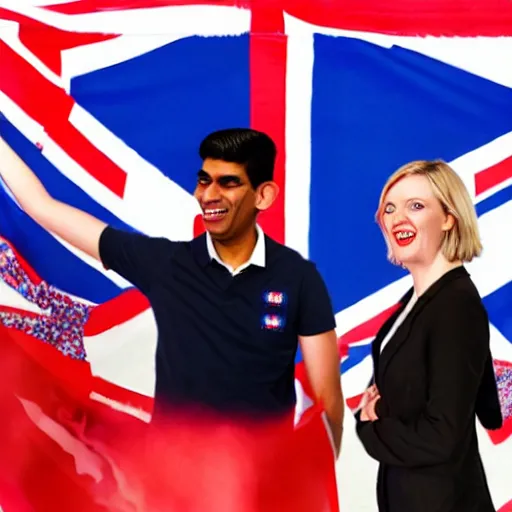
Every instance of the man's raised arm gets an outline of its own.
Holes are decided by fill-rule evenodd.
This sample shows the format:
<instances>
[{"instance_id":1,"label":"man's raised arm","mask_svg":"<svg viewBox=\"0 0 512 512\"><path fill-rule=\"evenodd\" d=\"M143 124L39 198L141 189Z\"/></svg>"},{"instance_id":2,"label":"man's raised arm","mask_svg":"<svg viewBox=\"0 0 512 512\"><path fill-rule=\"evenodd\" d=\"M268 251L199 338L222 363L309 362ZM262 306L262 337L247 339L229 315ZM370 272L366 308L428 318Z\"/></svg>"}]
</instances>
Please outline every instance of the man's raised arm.
<instances>
[{"instance_id":1,"label":"man's raised arm","mask_svg":"<svg viewBox=\"0 0 512 512\"><path fill-rule=\"evenodd\" d=\"M106 224L87 213L54 199L46 190L38 178L0 136L0 175L25 212L40 225L60 237L67 242L91 256L99 260L99 238Z\"/></svg>"}]
</instances>

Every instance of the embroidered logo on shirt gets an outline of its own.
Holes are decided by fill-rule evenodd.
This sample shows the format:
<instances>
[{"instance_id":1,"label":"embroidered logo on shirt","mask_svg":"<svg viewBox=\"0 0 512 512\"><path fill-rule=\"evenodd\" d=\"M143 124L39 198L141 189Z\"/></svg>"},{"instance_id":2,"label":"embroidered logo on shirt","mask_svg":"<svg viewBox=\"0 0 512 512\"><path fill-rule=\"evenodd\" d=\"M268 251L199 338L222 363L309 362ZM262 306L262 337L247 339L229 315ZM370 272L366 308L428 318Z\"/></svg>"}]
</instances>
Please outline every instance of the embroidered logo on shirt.
<instances>
[{"instance_id":1,"label":"embroidered logo on shirt","mask_svg":"<svg viewBox=\"0 0 512 512\"><path fill-rule=\"evenodd\" d=\"M287 296L285 292L279 291L267 290L262 294L263 306L261 325L262 329L274 331L283 331L286 325L287 301Z\"/></svg>"},{"instance_id":2,"label":"embroidered logo on shirt","mask_svg":"<svg viewBox=\"0 0 512 512\"><path fill-rule=\"evenodd\" d=\"M262 327L267 330L278 331L282 330L285 322L283 317L279 315L271 314L267 314L263 316L262 323Z\"/></svg>"},{"instance_id":3,"label":"embroidered logo on shirt","mask_svg":"<svg viewBox=\"0 0 512 512\"><path fill-rule=\"evenodd\" d=\"M266 291L264 294L264 301L266 305L276 307L280 307L286 305L286 295L284 292L272 291Z\"/></svg>"}]
</instances>

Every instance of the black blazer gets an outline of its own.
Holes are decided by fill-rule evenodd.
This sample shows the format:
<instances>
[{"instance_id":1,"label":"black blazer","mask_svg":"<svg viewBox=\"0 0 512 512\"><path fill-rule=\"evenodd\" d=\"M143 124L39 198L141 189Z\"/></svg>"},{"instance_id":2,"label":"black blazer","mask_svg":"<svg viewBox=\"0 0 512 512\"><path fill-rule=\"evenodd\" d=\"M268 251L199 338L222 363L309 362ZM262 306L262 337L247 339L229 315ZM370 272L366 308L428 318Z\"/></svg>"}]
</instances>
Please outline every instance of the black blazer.
<instances>
[{"instance_id":1,"label":"black blazer","mask_svg":"<svg viewBox=\"0 0 512 512\"><path fill-rule=\"evenodd\" d=\"M401 306L381 328L372 346L374 378L381 395L376 411L380 419L374 422L361 422L357 413L357 433L368 454L380 462L378 477L377 496L380 512L495 512L489 492L478 449L475 415L488 430L498 428L503 424L489 344L489 329L488 318L477 290L463 266L450 270L431 286L418 300L409 314L380 353L380 344L413 294L412 288L402 299Z\"/></svg>"}]
</instances>

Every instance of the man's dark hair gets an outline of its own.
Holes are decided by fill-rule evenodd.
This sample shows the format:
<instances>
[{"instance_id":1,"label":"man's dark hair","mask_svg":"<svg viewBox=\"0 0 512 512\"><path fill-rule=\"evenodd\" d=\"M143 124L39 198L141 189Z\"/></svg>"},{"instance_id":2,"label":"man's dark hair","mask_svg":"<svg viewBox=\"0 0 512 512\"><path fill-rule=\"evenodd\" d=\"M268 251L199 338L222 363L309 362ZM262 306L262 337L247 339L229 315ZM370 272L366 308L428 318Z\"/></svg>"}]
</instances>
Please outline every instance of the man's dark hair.
<instances>
[{"instance_id":1,"label":"man's dark hair","mask_svg":"<svg viewBox=\"0 0 512 512\"><path fill-rule=\"evenodd\" d=\"M272 139L264 133L252 129L242 128L235 128L217 131L210 134L200 143L199 154L201 159L211 158L244 165L251 185L255 189L262 183L273 180L274 167L276 156L276 146Z\"/></svg>"}]
</instances>

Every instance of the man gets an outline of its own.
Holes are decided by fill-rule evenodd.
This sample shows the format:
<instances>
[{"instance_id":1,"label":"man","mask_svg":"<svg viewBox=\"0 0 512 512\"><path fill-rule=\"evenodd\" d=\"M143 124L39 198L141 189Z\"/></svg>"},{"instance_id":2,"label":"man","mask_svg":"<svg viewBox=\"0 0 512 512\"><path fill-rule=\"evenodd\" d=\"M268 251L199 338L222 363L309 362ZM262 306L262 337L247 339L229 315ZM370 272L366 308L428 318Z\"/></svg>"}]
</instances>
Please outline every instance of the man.
<instances>
[{"instance_id":1,"label":"man","mask_svg":"<svg viewBox=\"0 0 512 512\"><path fill-rule=\"evenodd\" d=\"M294 360L299 341L312 389L325 408L338 455L342 436L343 406L334 318L327 290L314 265L295 252L265 236L256 222L258 213L270 208L279 192L273 177L276 149L272 140L265 134L249 129L231 129L212 133L202 141L199 151L203 164L198 174L195 196L202 210L207 233L188 242L177 242L117 230L88 214L52 198L38 179L0 137L0 174L26 213L42 226L96 259L131 282L147 296L153 309L158 329L156 364L155 416L167 406L199 406L229 414L255 415L262 417L289 413L295 406L294 377Z\"/></svg>"}]
</instances>

